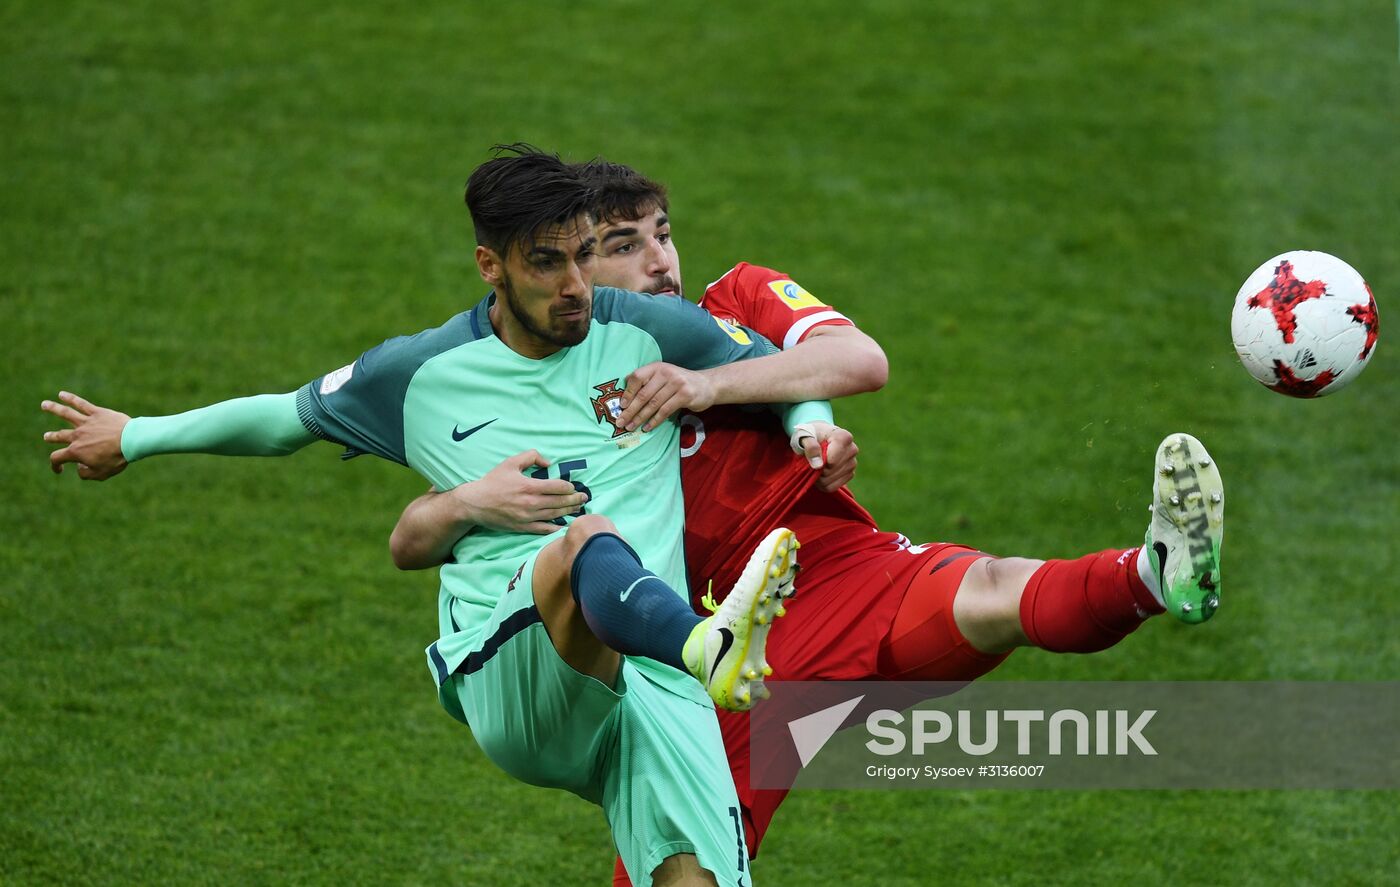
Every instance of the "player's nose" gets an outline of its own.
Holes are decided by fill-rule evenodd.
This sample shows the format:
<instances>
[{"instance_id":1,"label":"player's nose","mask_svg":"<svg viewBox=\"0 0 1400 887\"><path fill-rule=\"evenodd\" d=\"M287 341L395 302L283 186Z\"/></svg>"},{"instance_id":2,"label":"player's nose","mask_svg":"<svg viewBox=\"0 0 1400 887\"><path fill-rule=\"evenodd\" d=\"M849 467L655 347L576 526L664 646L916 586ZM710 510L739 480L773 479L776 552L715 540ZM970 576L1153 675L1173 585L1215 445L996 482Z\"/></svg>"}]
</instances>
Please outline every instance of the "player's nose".
<instances>
[{"instance_id":1,"label":"player's nose","mask_svg":"<svg viewBox=\"0 0 1400 887\"><path fill-rule=\"evenodd\" d=\"M576 262L570 262L559 295L572 298L579 298L588 293L591 287L591 276Z\"/></svg>"},{"instance_id":2,"label":"player's nose","mask_svg":"<svg viewBox=\"0 0 1400 887\"><path fill-rule=\"evenodd\" d=\"M646 249L646 271L650 276L657 277L668 275L673 272L671 257L659 241L653 239L648 242Z\"/></svg>"}]
</instances>

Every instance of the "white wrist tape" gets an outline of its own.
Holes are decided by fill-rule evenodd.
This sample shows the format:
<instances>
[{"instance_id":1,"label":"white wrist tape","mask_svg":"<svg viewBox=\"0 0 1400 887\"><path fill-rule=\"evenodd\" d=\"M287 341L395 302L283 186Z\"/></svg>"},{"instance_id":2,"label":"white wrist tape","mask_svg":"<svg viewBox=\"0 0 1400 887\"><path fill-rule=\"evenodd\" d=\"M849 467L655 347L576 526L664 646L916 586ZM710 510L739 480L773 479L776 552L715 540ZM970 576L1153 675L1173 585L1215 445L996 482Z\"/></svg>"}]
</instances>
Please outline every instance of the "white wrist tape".
<instances>
[{"instance_id":1,"label":"white wrist tape","mask_svg":"<svg viewBox=\"0 0 1400 887\"><path fill-rule=\"evenodd\" d=\"M801 439L805 437L811 437L819 439L817 431L813 425L809 423L801 423L795 427L790 440L790 445L792 449L796 454L805 456L805 452L800 443Z\"/></svg>"}]
</instances>

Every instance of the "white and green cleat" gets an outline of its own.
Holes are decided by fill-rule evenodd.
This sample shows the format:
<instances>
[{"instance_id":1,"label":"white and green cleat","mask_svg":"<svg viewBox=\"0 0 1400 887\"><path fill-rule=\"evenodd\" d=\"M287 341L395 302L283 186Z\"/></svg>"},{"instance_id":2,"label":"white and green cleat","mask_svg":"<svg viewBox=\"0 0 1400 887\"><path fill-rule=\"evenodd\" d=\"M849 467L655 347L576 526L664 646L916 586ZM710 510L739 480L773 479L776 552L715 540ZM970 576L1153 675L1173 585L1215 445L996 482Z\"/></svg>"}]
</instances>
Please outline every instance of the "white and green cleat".
<instances>
[{"instance_id":1,"label":"white and green cleat","mask_svg":"<svg viewBox=\"0 0 1400 887\"><path fill-rule=\"evenodd\" d=\"M1157 451L1150 524L1145 537L1143 549L1165 608L1184 623L1202 623L1214 615L1220 605L1220 566L1224 508L1223 485L1217 465L1198 439L1183 433L1173 433L1162 442Z\"/></svg>"},{"instance_id":2,"label":"white and green cleat","mask_svg":"<svg viewBox=\"0 0 1400 887\"><path fill-rule=\"evenodd\" d=\"M695 627L685 645L682 657L689 671L703 683L716 706L733 711L749 710L755 701L770 695L762 680L773 673L764 658L767 634L774 620L786 613L782 603L794 594L794 578L797 570L796 553L800 543L789 529L780 528L769 534L755 550L739 579L723 602L716 607L708 595L704 601L714 613Z\"/></svg>"}]
</instances>

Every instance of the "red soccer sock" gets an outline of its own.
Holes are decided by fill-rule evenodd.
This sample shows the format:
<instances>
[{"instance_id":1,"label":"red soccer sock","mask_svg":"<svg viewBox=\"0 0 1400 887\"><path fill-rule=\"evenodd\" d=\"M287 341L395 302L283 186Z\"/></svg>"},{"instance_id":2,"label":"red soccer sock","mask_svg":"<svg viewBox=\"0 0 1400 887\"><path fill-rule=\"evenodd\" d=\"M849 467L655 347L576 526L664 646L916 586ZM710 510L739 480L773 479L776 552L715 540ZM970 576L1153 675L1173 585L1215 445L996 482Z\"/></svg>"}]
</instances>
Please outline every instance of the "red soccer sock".
<instances>
[{"instance_id":1,"label":"red soccer sock","mask_svg":"<svg viewBox=\"0 0 1400 887\"><path fill-rule=\"evenodd\" d=\"M1138 576L1135 559L1140 549L1103 551L1071 561L1047 560L1030 578L1021 598L1020 613L1023 630L1033 644L1049 651L1089 653L1109 648L1135 629L1147 618L1164 610Z\"/></svg>"}]
</instances>

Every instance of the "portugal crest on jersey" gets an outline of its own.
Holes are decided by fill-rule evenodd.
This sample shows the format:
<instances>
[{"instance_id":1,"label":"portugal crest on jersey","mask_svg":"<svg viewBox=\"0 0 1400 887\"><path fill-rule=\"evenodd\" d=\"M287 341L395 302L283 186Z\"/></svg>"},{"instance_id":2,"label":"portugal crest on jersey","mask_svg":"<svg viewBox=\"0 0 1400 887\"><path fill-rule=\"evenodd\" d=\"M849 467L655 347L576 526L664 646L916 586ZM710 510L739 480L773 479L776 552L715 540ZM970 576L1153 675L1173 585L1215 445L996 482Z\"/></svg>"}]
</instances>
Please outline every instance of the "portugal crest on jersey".
<instances>
[{"instance_id":1,"label":"portugal crest on jersey","mask_svg":"<svg viewBox=\"0 0 1400 887\"><path fill-rule=\"evenodd\" d=\"M598 392L599 396L591 400L597 420L601 423L605 421L611 425L613 429L612 438L617 438L627 433L627 429L618 422L623 410L622 401L623 389L618 387L619 380L616 379L594 386L594 390Z\"/></svg>"}]
</instances>

